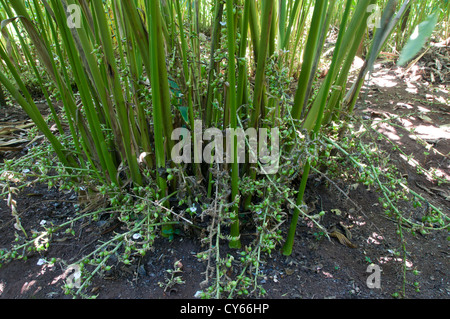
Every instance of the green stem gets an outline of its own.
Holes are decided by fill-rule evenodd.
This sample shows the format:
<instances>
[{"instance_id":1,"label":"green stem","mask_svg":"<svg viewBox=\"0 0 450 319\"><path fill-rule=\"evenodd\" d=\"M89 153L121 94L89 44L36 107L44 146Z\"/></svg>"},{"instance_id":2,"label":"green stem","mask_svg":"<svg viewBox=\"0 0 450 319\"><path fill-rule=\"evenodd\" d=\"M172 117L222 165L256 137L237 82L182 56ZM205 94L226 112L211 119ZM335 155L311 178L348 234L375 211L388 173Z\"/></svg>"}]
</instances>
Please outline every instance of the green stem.
<instances>
[{"instance_id":1,"label":"green stem","mask_svg":"<svg viewBox=\"0 0 450 319\"><path fill-rule=\"evenodd\" d=\"M274 1L272 0L266 0L264 6L264 10L263 14L262 21L261 37L259 43L258 56L255 80L255 85L253 101L253 109L249 126L254 128L258 127L258 123L262 108L263 94L266 60L267 62L267 57L269 41L269 36L271 28L273 7Z\"/></svg>"},{"instance_id":2,"label":"green stem","mask_svg":"<svg viewBox=\"0 0 450 319\"><path fill-rule=\"evenodd\" d=\"M237 127L237 120L236 93L235 86L236 88L235 47L235 40L234 17L233 11L234 7L234 0L227 0L226 5L227 10L228 56L228 76L229 88L228 93L230 110L229 114L230 118L230 126L234 131ZM232 248L240 248L241 246L239 224L238 206L239 196L239 191L238 187L239 183L239 170L237 148L237 138L235 135L231 144L227 146L232 148L231 150L233 155L231 167L231 199L234 203L232 213L232 222L230 232L232 239L228 245Z\"/></svg>"},{"instance_id":3,"label":"green stem","mask_svg":"<svg viewBox=\"0 0 450 319\"><path fill-rule=\"evenodd\" d=\"M265 75L265 71L270 38L272 20L274 1L272 0L267 0L264 4L264 9L262 19L262 26L260 38L258 42L259 46L258 50L256 74L255 79L255 87L253 95L253 110L251 114L249 127L257 129L262 109L264 109L264 97L265 81L264 83ZM256 180L256 171L253 166L255 165L247 164L246 170L252 180ZM249 206L251 202L252 196L248 196L245 201L245 207Z\"/></svg>"},{"instance_id":4,"label":"green stem","mask_svg":"<svg viewBox=\"0 0 450 319\"><path fill-rule=\"evenodd\" d=\"M208 128L212 121L214 112L213 107L214 93L214 89L217 87L212 83L216 82L213 80L219 71L219 63L215 61L215 54L216 50L219 46L220 42L220 24L222 20L223 12L223 2L220 0L215 0L214 12L213 21L213 28L211 42L210 57L208 79L206 99L206 105L205 124Z\"/></svg>"},{"instance_id":5,"label":"green stem","mask_svg":"<svg viewBox=\"0 0 450 319\"><path fill-rule=\"evenodd\" d=\"M308 42L306 50L310 47L315 49L313 52L316 52L320 33L319 31L322 19L323 19L326 12L327 6L324 1L318 0L319 5L316 0L316 6L314 11L312 24L317 23L317 28L313 25L308 38ZM285 244L284 245L282 251L284 255L289 256L292 252L294 240L298 219L300 212L297 207L294 211ZM307 183L311 166L309 158L304 165L302 177L296 202L298 208L303 204L303 198ZM307 88L305 87L301 87L299 81L299 86L296 95L294 103L293 113L292 117L295 119L299 119L300 113L303 106L303 100L305 96ZM313 66L313 59L307 56L305 75L302 68L302 75L310 78L310 73ZM315 128L315 132L320 126L320 121Z\"/></svg>"},{"instance_id":6,"label":"green stem","mask_svg":"<svg viewBox=\"0 0 450 319\"><path fill-rule=\"evenodd\" d=\"M303 62L300 76L297 89L294 100L294 105L291 112L293 118L296 120L300 119L308 86L313 66L315 55L310 52L315 52L319 41L321 27L322 23L321 22L326 12L327 5L327 1L316 0L314 8L313 16L306 46L304 52Z\"/></svg>"},{"instance_id":7,"label":"green stem","mask_svg":"<svg viewBox=\"0 0 450 319\"><path fill-rule=\"evenodd\" d=\"M294 241L297 224L300 212L300 208L303 204L303 198L309 174L310 168L311 168L309 159L304 166L303 173L296 202L297 207L295 208L288 233L285 243L282 249L282 253L287 256L291 255L293 248Z\"/></svg>"}]
</instances>

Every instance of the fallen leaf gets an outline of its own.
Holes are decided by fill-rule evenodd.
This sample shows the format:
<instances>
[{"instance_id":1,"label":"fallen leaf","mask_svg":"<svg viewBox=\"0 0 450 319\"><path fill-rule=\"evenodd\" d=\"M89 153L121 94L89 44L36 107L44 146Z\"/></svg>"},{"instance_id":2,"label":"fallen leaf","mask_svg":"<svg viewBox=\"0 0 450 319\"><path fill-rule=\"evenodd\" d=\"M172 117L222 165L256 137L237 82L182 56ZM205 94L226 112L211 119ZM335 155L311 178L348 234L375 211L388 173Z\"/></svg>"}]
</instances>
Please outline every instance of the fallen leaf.
<instances>
[{"instance_id":1,"label":"fallen leaf","mask_svg":"<svg viewBox=\"0 0 450 319\"><path fill-rule=\"evenodd\" d=\"M334 213L338 216L340 216L342 213L340 209L331 209L331 212Z\"/></svg>"},{"instance_id":2,"label":"fallen leaf","mask_svg":"<svg viewBox=\"0 0 450 319\"><path fill-rule=\"evenodd\" d=\"M344 235L350 240L352 239L352 235L349 229L346 226L345 227L341 221L340 224L341 227L344 231Z\"/></svg>"},{"instance_id":3,"label":"fallen leaf","mask_svg":"<svg viewBox=\"0 0 450 319\"><path fill-rule=\"evenodd\" d=\"M340 230L338 230L336 226L333 226L328 234L332 237L336 238L341 244L346 246L350 248L356 248L357 246L350 241ZM343 227L344 228L349 232L347 228Z\"/></svg>"},{"instance_id":4,"label":"fallen leaf","mask_svg":"<svg viewBox=\"0 0 450 319\"><path fill-rule=\"evenodd\" d=\"M419 115L418 117L424 121L425 122L432 124L433 122L433 120L429 117L425 115Z\"/></svg>"},{"instance_id":5,"label":"fallen leaf","mask_svg":"<svg viewBox=\"0 0 450 319\"><path fill-rule=\"evenodd\" d=\"M294 270L290 268L286 268L285 270L286 274L290 276L291 275L294 273Z\"/></svg>"}]
</instances>

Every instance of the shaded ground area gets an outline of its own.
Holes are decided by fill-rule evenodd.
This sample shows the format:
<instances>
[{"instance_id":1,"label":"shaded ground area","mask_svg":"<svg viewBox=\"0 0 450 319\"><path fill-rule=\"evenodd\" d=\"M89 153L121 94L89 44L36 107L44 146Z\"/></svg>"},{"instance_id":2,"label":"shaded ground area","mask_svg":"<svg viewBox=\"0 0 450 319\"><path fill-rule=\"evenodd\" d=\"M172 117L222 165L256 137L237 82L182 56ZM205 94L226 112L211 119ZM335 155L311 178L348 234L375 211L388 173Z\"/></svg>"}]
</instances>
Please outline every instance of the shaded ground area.
<instances>
[{"instance_id":1,"label":"shaded ground area","mask_svg":"<svg viewBox=\"0 0 450 319\"><path fill-rule=\"evenodd\" d=\"M322 176L315 174L311 178L306 195L307 203L315 203L315 210L328 212L321 221L327 228L341 222L351 230L356 248L350 248L333 239L319 238L307 220L300 220L293 254L286 258L277 249L261 268L265 276L261 282L267 293L267 298L337 298L391 298L393 293L400 291L403 280L403 255L397 255L400 245L396 224L386 217L378 200L380 194L363 185L349 184L344 180L333 180L333 184ZM376 68L362 95L355 116L371 124L387 138L379 140L379 147L387 152L391 160L408 179L408 186L448 214L450 197L449 185L450 177L450 107L448 103L448 83L432 84L416 73L402 71L385 64ZM157 239L153 251L131 266L118 264L102 277L96 276L89 288L89 293L100 298L193 298L204 279L205 263L197 259L196 253L205 250L195 238L183 232L172 241ZM100 223L88 224L88 220L81 220L74 225L75 236L56 233L48 250L40 254L35 254L26 260L14 260L0 267L0 298L66 298L61 287L65 279L64 273L66 265L79 259L94 248L98 241L106 241L113 232L105 232ZM408 298L434 298L445 299L450 297L447 231L440 231L425 235L404 233L407 245L406 293ZM76 197L73 193L64 194L42 185L36 185L15 196L18 211L26 231L37 228L42 220L57 224L63 222L73 214ZM8 248L14 239L14 220L5 200L0 202L0 248ZM176 261L181 261L183 284L165 290L157 283L166 281L168 268L172 270ZM371 262L381 267L381 289L369 289L366 280L372 274L366 270ZM415 208L408 204L404 208L412 219L419 219L427 212L425 207ZM24 121L9 109L8 121ZM50 260L57 257L55 264L44 263L38 266L39 259ZM426 170L421 174L417 174L417 163ZM448 182L437 186L436 176ZM417 292L413 282L418 282L421 291ZM392 141L402 152L392 149ZM287 231L287 222L282 231ZM3 152L3 156L12 156Z\"/></svg>"}]
</instances>

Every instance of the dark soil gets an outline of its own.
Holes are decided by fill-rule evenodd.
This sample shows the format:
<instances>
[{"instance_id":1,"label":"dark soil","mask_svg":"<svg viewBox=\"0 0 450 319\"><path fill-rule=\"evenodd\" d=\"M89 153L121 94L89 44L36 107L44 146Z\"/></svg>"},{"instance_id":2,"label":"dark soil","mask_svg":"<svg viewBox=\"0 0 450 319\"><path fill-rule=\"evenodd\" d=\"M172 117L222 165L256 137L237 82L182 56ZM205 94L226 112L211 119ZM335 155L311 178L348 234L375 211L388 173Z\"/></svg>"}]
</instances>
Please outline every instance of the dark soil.
<instances>
[{"instance_id":1,"label":"dark soil","mask_svg":"<svg viewBox=\"0 0 450 319\"><path fill-rule=\"evenodd\" d=\"M294 251L288 258L276 250L263 267L265 275L263 286L267 292L266 298L307 299L349 299L391 299L393 293L401 291L403 279L403 257L393 254L401 249L396 223L386 217L378 200L380 194L362 185L351 187L345 181L335 180L331 183L317 175L313 175L306 194L309 203L316 201L316 209L327 211L322 222L327 227L340 222L350 226L357 249L344 246L334 239L316 238L315 231L304 219L299 221ZM410 83L408 76L384 65L377 69L361 96L355 115L376 121L390 116L403 115L402 120L391 120L404 127L414 126L418 135L441 153L431 151L425 156L425 148L406 130L387 124L381 124L378 130L397 144L405 154L411 154L426 169L434 168L450 183L450 107L447 103L449 88L445 84L429 86L422 78ZM204 250L197 237L182 233L172 241L157 239L153 250L135 264L128 266L117 264L107 275L95 277L87 293L105 299L122 298L168 299L179 298L193 299L203 280L206 263L197 260L195 254ZM63 294L64 273L66 265L78 260L85 254L94 249L95 245L111 236L112 232L102 233L99 223L86 225L87 219L74 224L75 236L56 233L47 251L29 256L27 260L14 260L0 267L0 298L26 299L31 298L72 298ZM414 236L405 231L407 258L406 286L407 298L422 299L446 299L450 297L447 231ZM72 216L77 200L75 193L64 194L44 185L35 185L15 195L23 226L28 232L39 227L41 220L58 224ZM378 145L386 151L401 173L407 175L409 187L449 214L449 183L438 186L448 194L436 192L437 184L426 174L419 174L383 139ZM0 202L0 248L9 248L14 239L14 220L5 200ZM179 260L183 264L182 279L186 282L165 291L157 283L164 282L167 271ZM367 280L371 273L366 270L371 262L381 267L381 288L368 289ZM414 219L426 213L423 208L405 207ZM0 109L2 118L7 111L9 117L18 120L19 111ZM49 259L56 257L57 263L38 265L39 258ZM19 156L24 153L5 153L0 153L4 157ZM419 282L420 291L416 292L413 282ZM341 216L330 212L334 209L340 209ZM287 231L288 223L285 223L283 231Z\"/></svg>"}]
</instances>

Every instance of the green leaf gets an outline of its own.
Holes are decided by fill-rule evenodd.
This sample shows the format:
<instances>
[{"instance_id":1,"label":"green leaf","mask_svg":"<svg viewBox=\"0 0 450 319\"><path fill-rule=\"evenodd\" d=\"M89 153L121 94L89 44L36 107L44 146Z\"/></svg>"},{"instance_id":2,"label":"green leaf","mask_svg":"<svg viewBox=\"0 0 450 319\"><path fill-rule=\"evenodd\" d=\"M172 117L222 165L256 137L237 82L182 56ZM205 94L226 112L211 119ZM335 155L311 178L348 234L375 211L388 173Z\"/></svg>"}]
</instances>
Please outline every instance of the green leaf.
<instances>
[{"instance_id":1,"label":"green leaf","mask_svg":"<svg viewBox=\"0 0 450 319\"><path fill-rule=\"evenodd\" d=\"M174 81L170 79L168 80L170 87L170 88L172 92L173 93L174 93L178 96L180 92L180 90L178 84Z\"/></svg>"},{"instance_id":2,"label":"green leaf","mask_svg":"<svg viewBox=\"0 0 450 319\"><path fill-rule=\"evenodd\" d=\"M405 46L402 51L397 64L399 67L404 65L416 56L417 53L422 49L425 44L427 40L431 35L437 23L439 14L437 10L429 16L426 20L419 24L416 28Z\"/></svg>"},{"instance_id":3,"label":"green leaf","mask_svg":"<svg viewBox=\"0 0 450 319\"><path fill-rule=\"evenodd\" d=\"M188 107L184 106L179 106L178 108L184 121L186 122L184 123L189 123L188 111Z\"/></svg>"}]
</instances>

